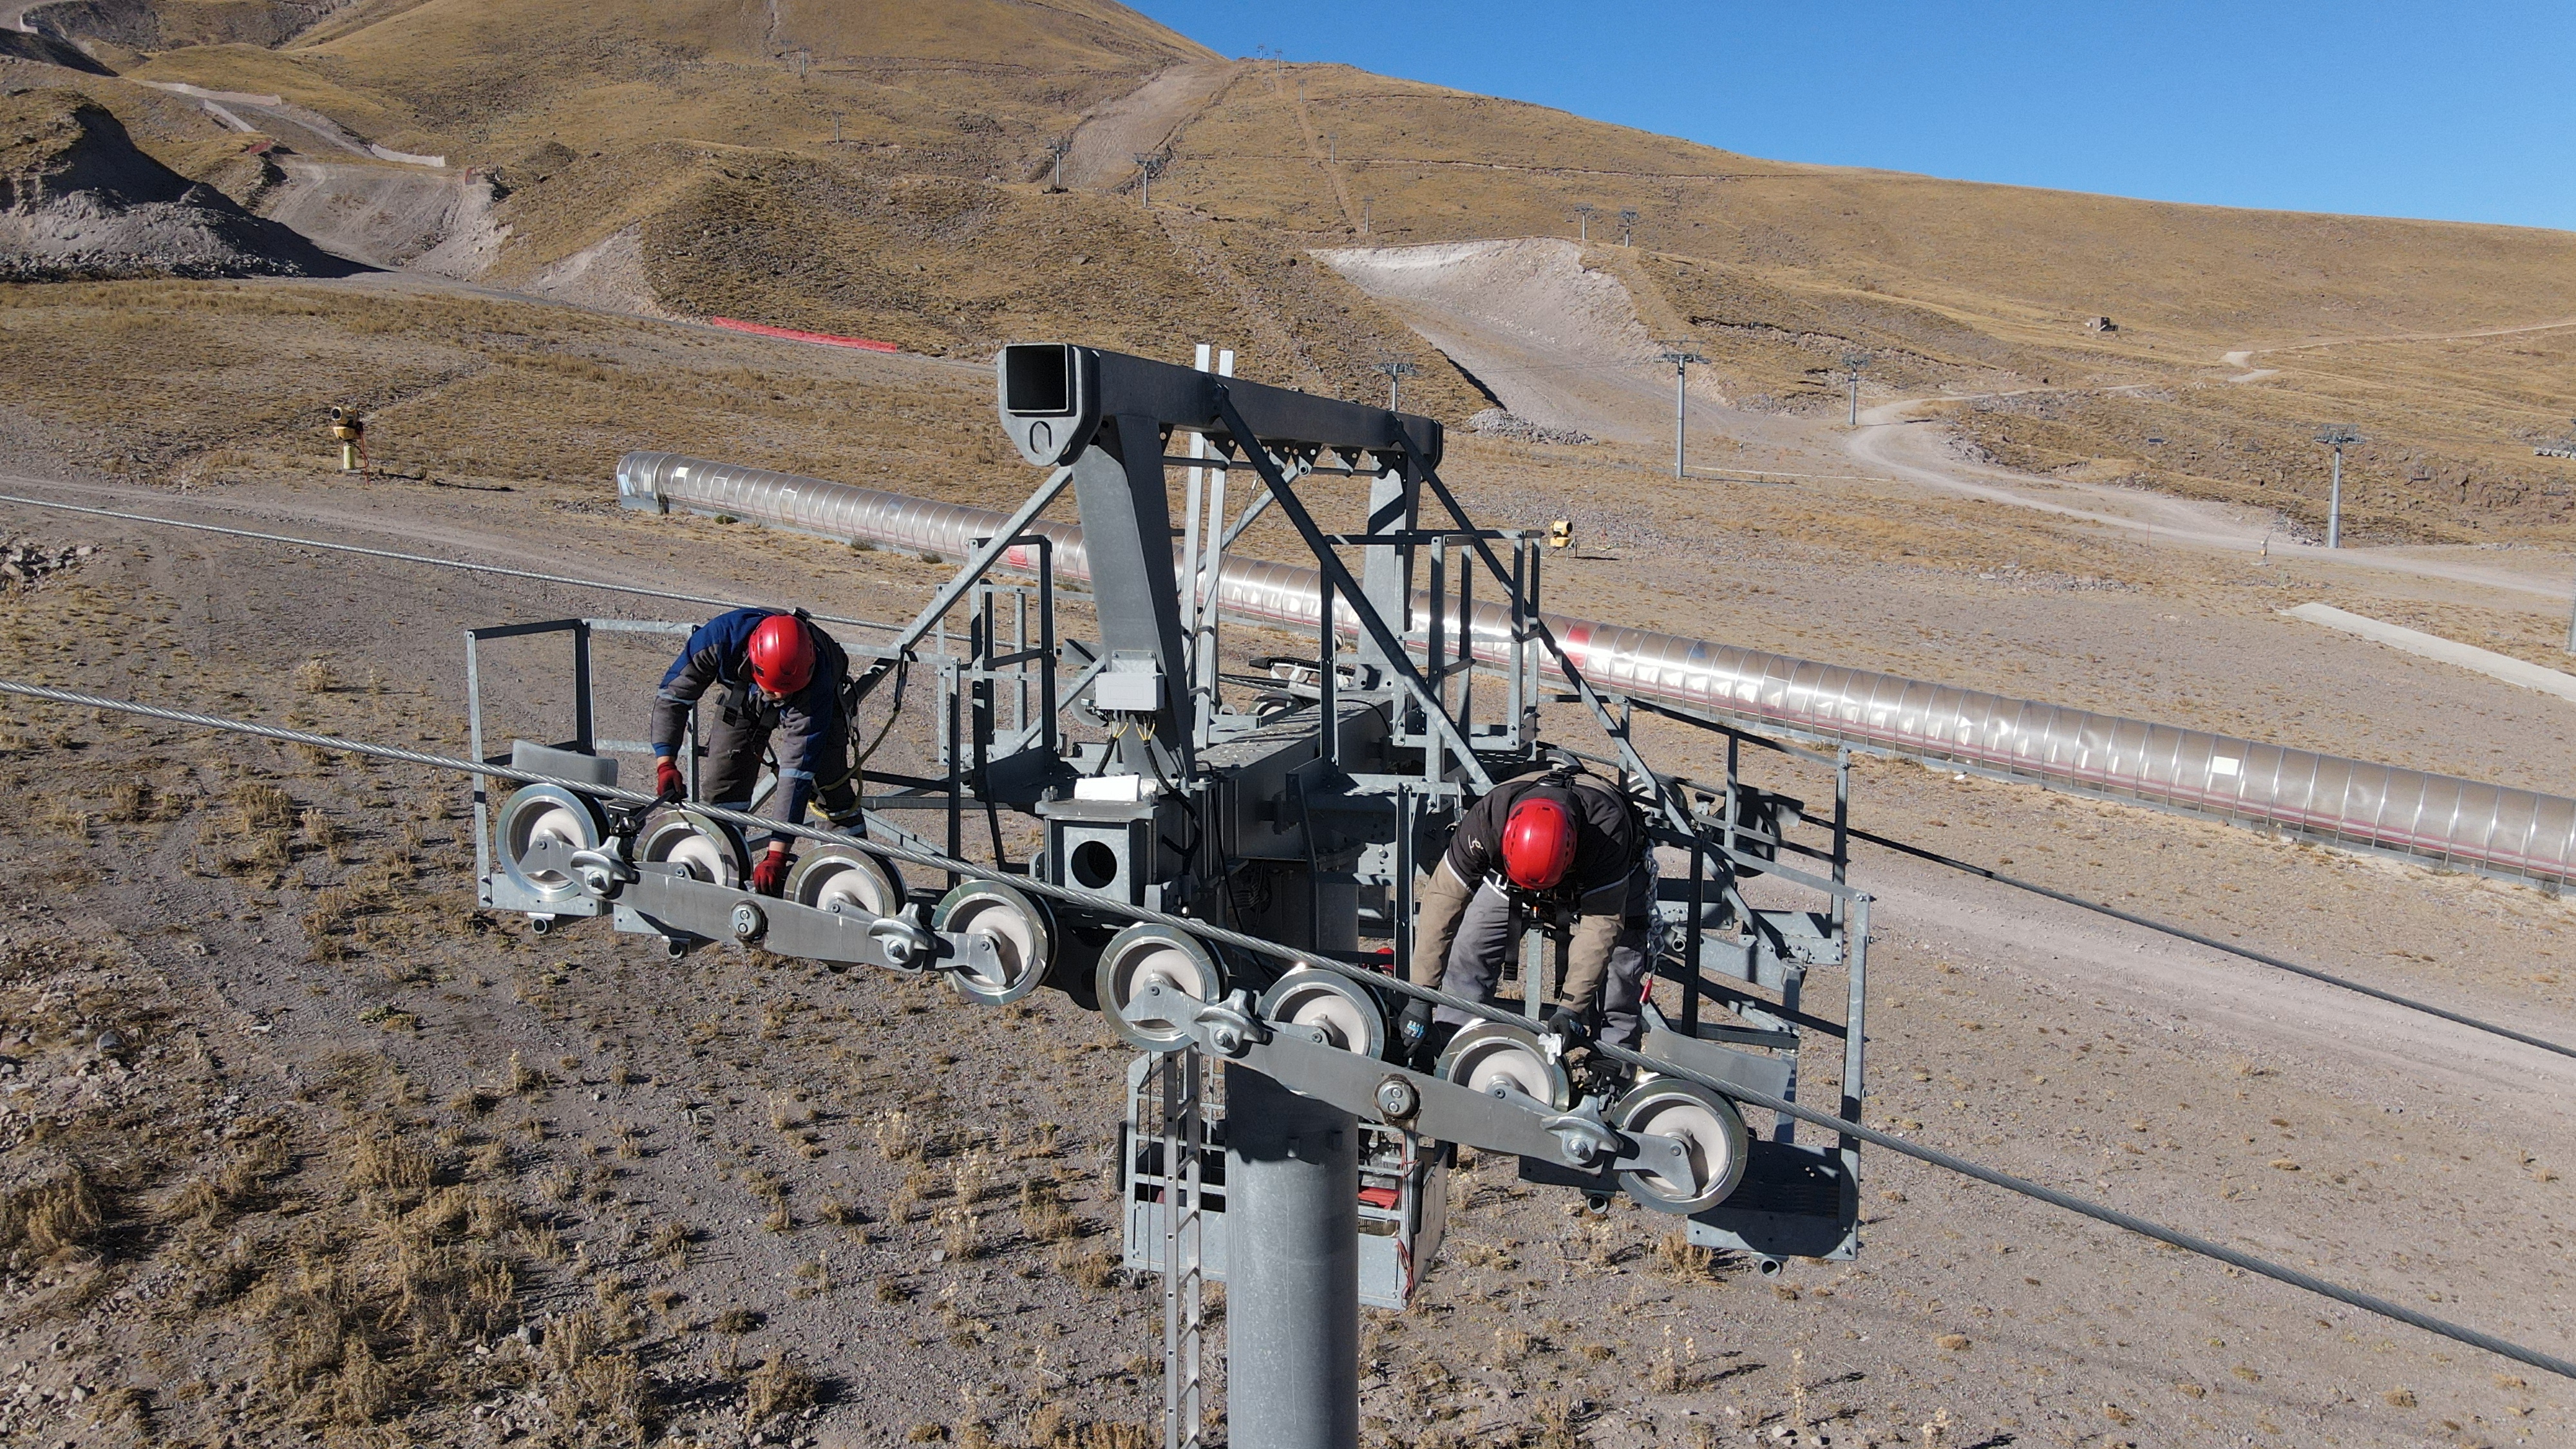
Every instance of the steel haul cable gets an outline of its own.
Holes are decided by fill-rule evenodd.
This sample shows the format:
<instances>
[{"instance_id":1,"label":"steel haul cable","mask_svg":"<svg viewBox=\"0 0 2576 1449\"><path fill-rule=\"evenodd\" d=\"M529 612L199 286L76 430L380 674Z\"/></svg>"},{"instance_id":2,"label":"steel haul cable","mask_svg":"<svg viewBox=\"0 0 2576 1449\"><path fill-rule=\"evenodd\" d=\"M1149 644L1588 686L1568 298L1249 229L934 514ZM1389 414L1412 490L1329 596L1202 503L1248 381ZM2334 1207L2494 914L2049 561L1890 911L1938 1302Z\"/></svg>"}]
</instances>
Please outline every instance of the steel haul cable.
<instances>
[{"instance_id":1,"label":"steel haul cable","mask_svg":"<svg viewBox=\"0 0 2576 1449\"><path fill-rule=\"evenodd\" d=\"M1854 827L1850 833L1856 838L1892 850L2288 972L2562 1056L2576 1058L2576 1049L2139 915L2059 891ZM150 515L76 505L1 493L2 502L339 552L727 608L744 607L738 602L481 564L169 519ZM893 631L903 626L816 613L817 621ZM876 746L872 743L857 761L862 766Z\"/></svg>"},{"instance_id":2,"label":"steel haul cable","mask_svg":"<svg viewBox=\"0 0 2576 1449\"><path fill-rule=\"evenodd\" d=\"M1872 844L2212 949L2565 1057L2576 1058L2576 1049L2274 956L2024 880L1854 827L1848 833Z\"/></svg>"},{"instance_id":3,"label":"steel haul cable","mask_svg":"<svg viewBox=\"0 0 2576 1449\"><path fill-rule=\"evenodd\" d=\"M740 602L596 580L542 573L462 560L456 560L171 519L152 515L70 504L12 494L0 494L1 502L181 529L494 575L725 608L748 607ZM812 613L816 621L894 632L903 625Z\"/></svg>"},{"instance_id":4,"label":"steel haul cable","mask_svg":"<svg viewBox=\"0 0 2576 1449\"><path fill-rule=\"evenodd\" d=\"M2576 1361L2540 1352L2266 1260L1830 1114L1605 1043L1599 1048L1614 1060L1701 1086L1733 1101L1756 1106L2342 1303L2576 1381ZM745 812L692 804L693 811L741 827L863 849L886 857L974 878L999 880L1029 894L1180 929L1204 939L1277 960L1320 967L1365 984L1447 1006L1484 1019L1526 1026L1527 1019L1472 1000L1187 918L1124 904L931 852L884 843L843 832L765 819ZM104 710L463 774L562 787L595 798L641 807L658 803L653 795L384 745L16 681L0 680L0 693L76 707Z\"/></svg>"}]
</instances>

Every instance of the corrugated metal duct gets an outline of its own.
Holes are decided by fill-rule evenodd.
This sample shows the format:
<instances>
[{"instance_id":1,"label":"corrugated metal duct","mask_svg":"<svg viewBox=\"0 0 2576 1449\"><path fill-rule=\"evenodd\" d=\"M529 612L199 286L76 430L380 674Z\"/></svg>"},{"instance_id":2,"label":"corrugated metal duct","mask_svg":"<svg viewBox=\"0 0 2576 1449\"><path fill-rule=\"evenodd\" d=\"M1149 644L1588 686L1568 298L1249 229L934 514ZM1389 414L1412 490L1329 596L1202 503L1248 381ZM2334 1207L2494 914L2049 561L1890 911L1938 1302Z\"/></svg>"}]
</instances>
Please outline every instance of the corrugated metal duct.
<instances>
[{"instance_id":1,"label":"corrugated metal duct","mask_svg":"<svg viewBox=\"0 0 2576 1449\"><path fill-rule=\"evenodd\" d=\"M1642 630L1549 614L1548 621L1578 667L1603 688L1800 734L2080 791L2275 828L2334 844L2558 885L2576 882L2576 800ZM620 460L618 490L628 506L725 515L832 538L961 558L1006 520L1000 513L677 455L639 452ZM1228 558L1216 596L1226 614L1284 625L1314 628L1319 588L1312 569ZM1498 605L1477 606L1472 647L1483 660L1507 658L1508 616ZM1037 524L1057 544L1055 567L1067 578L1089 578L1079 527Z\"/></svg>"}]
</instances>

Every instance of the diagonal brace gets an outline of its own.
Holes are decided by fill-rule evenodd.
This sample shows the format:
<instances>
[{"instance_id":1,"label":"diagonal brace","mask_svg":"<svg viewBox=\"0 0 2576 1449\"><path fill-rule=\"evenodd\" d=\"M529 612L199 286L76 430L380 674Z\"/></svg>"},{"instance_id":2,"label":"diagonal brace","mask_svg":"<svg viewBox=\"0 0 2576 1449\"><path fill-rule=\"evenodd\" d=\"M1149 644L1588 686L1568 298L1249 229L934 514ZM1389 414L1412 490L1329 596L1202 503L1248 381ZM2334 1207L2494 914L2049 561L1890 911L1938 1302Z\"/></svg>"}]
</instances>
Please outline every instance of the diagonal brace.
<instances>
[{"instance_id":1,"label":"diagonal brace","mask_svg":"<svg viewBox=\"0 0 2576 1449\"><path fill-rule=\"evenodd\" d=\"M999 563L1038 515L1056 500L1073 479L1073 468L1068 465L1058 468L967 561L957 574L940 588L908 625L887 644L888 655L874 663L858 682L847 706L855 709L893 669L896 662L909 656L912 650L990 569Z\"/></svg>"},{"instance_id":2,"label":"diagonal brace","mask_svg":"<svg viewBox=\"0 0 2576 1449\"><path fill-rule=\"evenodd\" d=\"M1395 634L1371 605L1361 587L1235 407L1226 387L1214 389L1214 403L1234 442L1242 448L1279 507L1309 547L1335 598L1348 602L1360 626L1378 648L1388 666L1465 769L1479 792L1492 790L1494 782Z\"/></svg>"}]
</instances>

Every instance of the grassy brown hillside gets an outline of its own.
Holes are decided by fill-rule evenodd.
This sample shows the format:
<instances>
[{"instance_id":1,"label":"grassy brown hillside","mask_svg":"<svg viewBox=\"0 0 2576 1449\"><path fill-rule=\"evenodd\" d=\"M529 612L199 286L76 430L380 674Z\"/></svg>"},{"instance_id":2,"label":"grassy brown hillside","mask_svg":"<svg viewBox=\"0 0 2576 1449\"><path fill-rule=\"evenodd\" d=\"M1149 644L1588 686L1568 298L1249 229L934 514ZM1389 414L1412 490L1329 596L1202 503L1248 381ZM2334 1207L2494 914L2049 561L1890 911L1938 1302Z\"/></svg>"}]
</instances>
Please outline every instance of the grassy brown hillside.
<instances>
[{"instance_id":1,"label":"grassy brown hillside","mask_svg":"<svg viewBox=\"0 0 2576 1449\"><path fill-rule=\"evenodd\" d=\"M2361 540L2551 536L2566 518L2568 471L2529 450L2566 429L2576 382L2569 329L2461 335L2576 318L2576 236L2539 230L2195 207L1760 160L1527 105L1330 66L1234 63L1113 3L828 4L810 1L361 0L273 48L235 41L116 58L136 77L280 95L325 112L371 141L495 169L505 192L491 219L508 231L489 279L521 286L622 238L660 308L860 332L933 353L976 357L1013 335L1062 334L1169 354L1205 337L1238 343L1247 369L1351 396L1374 392L1381 357L1417 362L1416 403L1454 419L1485 405L1477 390L1396 316L1302 255L1307 248L1571 233L1574 206L1597 206L1587 264L1619 277L1655 336L1690 339L1712 358L1717 389L1739 407L1826 415L1840 408L1843 354L1869 355L1867 400L1956 394L1951 423L2001 463L2271 507L2313 523L2323 514L2322 422L2351 422L2369 437L2351 471L2349 526ZM181 123L162 139L199 175L243 144ZM190 18L218 6L133 3L167 37L242 35ZM1047 188L1049 146L1073 138L1082 163L1070 195ZM1126 155L1158 145L1170 158L1142 208ZM1616 245L1621 208L1635 207L1634 248Z\"/></svg>"}]
</instances>

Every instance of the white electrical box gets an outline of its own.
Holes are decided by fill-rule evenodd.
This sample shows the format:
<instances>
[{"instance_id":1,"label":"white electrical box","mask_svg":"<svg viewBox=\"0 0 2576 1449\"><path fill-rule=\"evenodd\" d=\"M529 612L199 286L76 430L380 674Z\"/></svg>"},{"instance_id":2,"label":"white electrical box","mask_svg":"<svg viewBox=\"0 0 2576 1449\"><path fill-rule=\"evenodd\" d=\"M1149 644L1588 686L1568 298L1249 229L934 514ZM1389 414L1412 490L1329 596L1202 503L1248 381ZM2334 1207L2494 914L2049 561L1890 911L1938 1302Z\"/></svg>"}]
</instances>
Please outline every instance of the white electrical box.
<instances>
[{"instance_id":1,"label":"white electrical box","mask_svg":"<svg viewBox=\"0 0 2576 1449\"><path fill-rule=\"evenodd\" d=\"M1095 708L1105 712L1153 712L1162 707L1162 677L1150 668L1125 670L1113 667L1097 676L1094 693Z\"/></svg>"}]
</instances>

